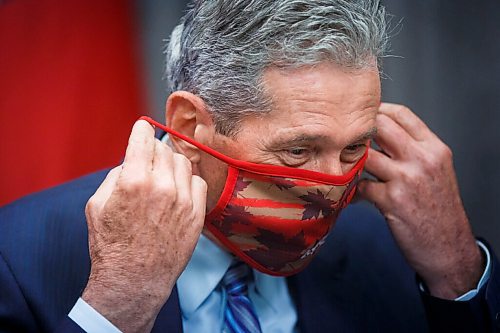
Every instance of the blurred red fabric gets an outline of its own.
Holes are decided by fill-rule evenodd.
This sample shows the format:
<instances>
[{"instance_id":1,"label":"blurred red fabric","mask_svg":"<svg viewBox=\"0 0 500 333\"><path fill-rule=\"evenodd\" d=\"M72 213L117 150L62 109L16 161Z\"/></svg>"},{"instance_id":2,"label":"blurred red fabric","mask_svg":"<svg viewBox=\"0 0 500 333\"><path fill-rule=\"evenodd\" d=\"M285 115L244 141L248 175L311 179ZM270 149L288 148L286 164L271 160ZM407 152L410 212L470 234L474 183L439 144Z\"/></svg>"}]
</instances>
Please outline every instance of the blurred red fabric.
<instances>
[{"instance_id":1,"label":"blurred red fabric","mask_svg":"<svg viewBox=\"0 0 500 333\"><path fill-rule=\"evenodd\" d=\"M57 184L103 167L117 165L124 154L130 129L135 119L143 112L145 103L139 65L135 25L133 21L133 3L121 0L75 0L69 1L47 0L7 0L0 3L0 206L23 195Z\"/></svg>"}]
</instances>

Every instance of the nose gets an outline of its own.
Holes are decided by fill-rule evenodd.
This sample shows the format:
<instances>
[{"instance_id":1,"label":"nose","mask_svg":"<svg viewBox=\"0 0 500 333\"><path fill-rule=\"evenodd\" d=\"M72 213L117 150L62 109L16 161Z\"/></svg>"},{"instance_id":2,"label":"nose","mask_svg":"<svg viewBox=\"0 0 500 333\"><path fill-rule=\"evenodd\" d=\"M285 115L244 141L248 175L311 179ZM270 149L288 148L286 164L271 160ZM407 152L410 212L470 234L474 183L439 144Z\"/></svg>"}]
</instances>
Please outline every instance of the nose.
<instances>
[{"instance_id":1,"label":"nose","mask_svg":"<svg viewBox=\"0 0 500 333\"><path fill-rule=\"evenodd\" d=\"M341 175L345 173L350 170L345 170L346 168L340 159L340 156L334 156L336 157L331 157L322 162L320 166L320 172L327 174L334 175Z\"/></svg>"}]
</instances>

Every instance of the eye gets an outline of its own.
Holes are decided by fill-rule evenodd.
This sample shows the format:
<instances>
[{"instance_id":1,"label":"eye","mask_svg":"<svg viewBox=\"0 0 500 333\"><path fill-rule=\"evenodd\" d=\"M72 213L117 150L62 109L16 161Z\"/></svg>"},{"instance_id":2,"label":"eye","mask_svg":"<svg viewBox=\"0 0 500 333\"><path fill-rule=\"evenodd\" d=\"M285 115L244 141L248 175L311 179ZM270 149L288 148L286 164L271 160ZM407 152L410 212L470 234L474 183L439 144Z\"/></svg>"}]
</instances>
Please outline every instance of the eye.
<instances>
[{"instance_id":1,"label":"eye","mask_svg":"<svg viewBox=\"0 0 500 333\"><path fill-rule=\"evenodd\" d=\"M345 151L350 152L357 152L365 148L365 144L353 144L355 145L350 145L345 148Z\"/></svg>"},{"instance_id":2,"label":"eye","mask_svg":"<svg viewBox=\"0 0 500 333\"><path fill-rule=\"evenodd\" d=\"M306 151L306 149L302 148L294 148L289 150L288 149L288 153L293 156L299 157L304 155Z\"/></svg>"},{"instance_id":3,"label":"eye","mask_svg":"<svg viewBox=\"0 0 500 333\"><path fill-rule=\"evenodd\" d=\"M348 146L343 149L341 156L341 160L345 163L353 163L358 161L366 151L366 144L354 144Z\"/></svg>"},{"instance_id":4,"label":"eye","mask_svg":"<svg viewBox=\"0 0 500 333\"><path fill-rule=\"evenodd\" d=\"M278 155L282 163L287 166L293 167L297 167L307 162L311 158L312 150L308 148L300 147L293 147L287 148L282 150Z\"/></svg>"}]
</instances>

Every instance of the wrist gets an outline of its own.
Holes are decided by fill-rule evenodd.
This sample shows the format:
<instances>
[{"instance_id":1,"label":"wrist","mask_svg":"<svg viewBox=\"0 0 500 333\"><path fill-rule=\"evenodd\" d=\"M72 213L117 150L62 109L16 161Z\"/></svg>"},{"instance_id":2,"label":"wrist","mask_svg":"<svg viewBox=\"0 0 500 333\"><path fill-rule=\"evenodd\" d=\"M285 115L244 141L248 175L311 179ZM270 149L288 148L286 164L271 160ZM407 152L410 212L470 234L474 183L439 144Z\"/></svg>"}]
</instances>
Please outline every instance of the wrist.
<instances>
[{"instance_id":1,"label":"wrist","mask_svg":"<svg viewBox=\"0 0 500 333\"><path fill-rule=\"evenodd\" d=\"M82 299L119 329L123 332L149 332L152 328L157 315L163 305L170 295L160 295L149 293L147 289L138 284L128 283L122 277L110 279L104 279L91 274L87 285L82 294Z\"/></svg>"},{"instance_id":2,"label":"wrist","mask_svg":"<svg viewBox=\"0 0 500 333\"><path fill-rule=\"evenodd\" d=\"M453 300L471 290L475 289L481 277L485 267L485 259L482 252L476 244L474 244L473 251L468 251L469 255L465 256L460 256L446 265L442 265L443 269L435 273L428 277L422 277L431 295L444 299Z\"/></svg>"}]
</instances>

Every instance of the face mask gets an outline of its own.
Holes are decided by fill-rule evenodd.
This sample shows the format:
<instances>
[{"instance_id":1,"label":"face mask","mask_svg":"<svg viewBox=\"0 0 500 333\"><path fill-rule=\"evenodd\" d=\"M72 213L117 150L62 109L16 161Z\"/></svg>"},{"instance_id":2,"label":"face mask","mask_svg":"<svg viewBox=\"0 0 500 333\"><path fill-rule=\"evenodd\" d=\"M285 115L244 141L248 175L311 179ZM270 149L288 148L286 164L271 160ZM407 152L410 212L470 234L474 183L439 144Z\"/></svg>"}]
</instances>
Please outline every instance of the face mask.
<instances>
[{"instance_id":1,"label":"face mask","mask_svg":"<svg viewBox=\"0 0 500 333\"><path fill-rule=\"evenodd\" d=\"M235 255L252 267L264 273L277 276L288 276L296 273L305 268L315 256L334 224L340 212L351 200L355 192L356 185L367 157L367 151L348 174L337 176L301 169L271 165L251 163L231 158L170 129L147 117L140 117L157 127L197 147L201 150L228 164L228 173L224 189L215 207L206 215L205 225L216 238Z\"/></svg>"}]
</instances>

